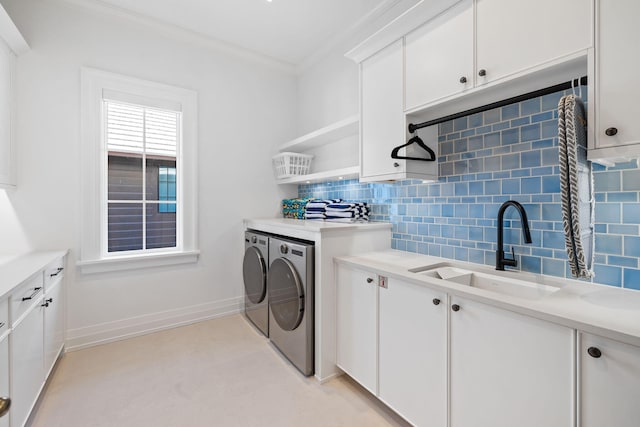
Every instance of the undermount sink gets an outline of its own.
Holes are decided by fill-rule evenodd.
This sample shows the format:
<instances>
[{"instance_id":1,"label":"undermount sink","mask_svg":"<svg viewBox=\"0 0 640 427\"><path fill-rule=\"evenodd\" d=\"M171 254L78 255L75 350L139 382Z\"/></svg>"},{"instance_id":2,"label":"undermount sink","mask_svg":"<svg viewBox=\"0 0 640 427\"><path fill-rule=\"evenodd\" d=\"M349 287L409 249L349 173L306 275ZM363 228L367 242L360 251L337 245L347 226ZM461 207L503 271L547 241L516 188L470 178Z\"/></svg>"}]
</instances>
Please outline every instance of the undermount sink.
<instances>
[{"instance_id":1,"label":"undermount sink","mask_svg":"<svg viewBox=\"0 0 640 427\"><path fill-rule=\"evenodd\" d=\"M420 274L472 287L506 295L529 299L539 299L548 296L561 289L556 287L493 275L485 273L476 272L459 268L452 266L439 266L439 267L421 272Z\"/></svg>"}]
</instances>

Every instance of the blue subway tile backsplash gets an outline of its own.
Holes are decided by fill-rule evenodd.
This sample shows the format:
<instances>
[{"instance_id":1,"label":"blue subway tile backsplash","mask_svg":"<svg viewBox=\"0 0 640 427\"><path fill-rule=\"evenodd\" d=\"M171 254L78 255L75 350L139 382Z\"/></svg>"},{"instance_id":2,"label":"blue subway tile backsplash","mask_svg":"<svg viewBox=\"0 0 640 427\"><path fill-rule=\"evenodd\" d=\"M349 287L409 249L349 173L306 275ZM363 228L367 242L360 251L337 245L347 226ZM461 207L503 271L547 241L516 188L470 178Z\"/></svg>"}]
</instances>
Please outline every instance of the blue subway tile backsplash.
<instances>
[{"instance_id":1,"label":"blue subway tile backsplash","mask_svg":"<svg viewBox=\"0 0 640 427\"><path fill-rule=\"evenodd\" d=\"M375 221L387 221L393 224L392 247L401 250L489 265L495 264L497 210L502 202L511 199L521 202L527 211L533 241L531 245L524 244L521 237L520 222L515 209L507 210L505 218L505 251L513 247L521 270L559 277L572 277L567 262L561 214L557 132L557 104L563 93L559 92L459 119L439 125L439 179L436 183L408 180L387 184L359 183L357 179L299 186L299 197L339 198L369 202L372 210L370 218ZM594 164L596 262L594 283L640 290L640 170L636 160L609 167Z\"/></svg>"}]
</instances>

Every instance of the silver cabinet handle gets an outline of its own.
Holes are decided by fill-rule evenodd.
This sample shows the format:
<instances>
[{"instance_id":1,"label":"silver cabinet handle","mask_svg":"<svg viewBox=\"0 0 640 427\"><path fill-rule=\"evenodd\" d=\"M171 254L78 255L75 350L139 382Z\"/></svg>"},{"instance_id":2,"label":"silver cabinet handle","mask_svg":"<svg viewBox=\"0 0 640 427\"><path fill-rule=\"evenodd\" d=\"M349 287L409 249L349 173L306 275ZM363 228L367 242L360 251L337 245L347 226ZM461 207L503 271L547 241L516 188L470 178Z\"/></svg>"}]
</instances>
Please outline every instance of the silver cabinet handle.
<instances>
[{"instance_id":1,"label":"silver cabinet handle","mask_svg":"<svg viewBox=\"0 0 640 427\"><path fill-rule=\"evenodd\" d=\"M37 287L35 288L34 288L33 292L30 296L26 297L22 297L22 301L25 301L33 299L42 289L42 287Z\"/></svg>"},{"instance_id":2,"label":"silver cabinet handle","mask_svg":"<svg viewBox=\"0 0 640 427\"><path fill-rule=\"evenodd\" d=\"M54 277L60 274L64 269L63 267L59 267L55 273L50 274L50 277Z\"/></svg>"},{"instance_id":3,"label":"silver cabinet handle","mask_svg":"<svg viewBox=\"0 0 640 427\"><path fill-rule=\"evenodd\" d=\"M1 328L5 326L5 322L0 322L0 328Z\"/></svg>"}]
</instances>

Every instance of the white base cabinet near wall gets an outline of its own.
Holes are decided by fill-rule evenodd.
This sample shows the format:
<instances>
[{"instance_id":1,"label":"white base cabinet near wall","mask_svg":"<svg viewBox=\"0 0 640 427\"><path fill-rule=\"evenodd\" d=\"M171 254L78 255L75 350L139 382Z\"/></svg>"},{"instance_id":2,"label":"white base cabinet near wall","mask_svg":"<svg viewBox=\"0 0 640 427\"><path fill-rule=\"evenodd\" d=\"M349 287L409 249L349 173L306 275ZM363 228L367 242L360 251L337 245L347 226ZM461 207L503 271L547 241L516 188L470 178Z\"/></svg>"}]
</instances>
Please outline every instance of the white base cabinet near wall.
<instances>
[{"instance_id":1,"label":"white base cabinet near wall","mask_svg":"<svg viewBox=\"0 0 640 427\"><path fill-rule=\"evenodd\" d=\"M64 346L65 332L65 304L63 278L57 274L46 288L44 299L44 370L45 376L49 375ZM46 273L51 278L50 273Z\"/></svg>"},{"instance_id":2,"label":"white base cabinet near wall","mask_svg":"<svg viewBox=\"0 0 640 427\"><path fill-rule=\"evenodd\" d=\"M446 426L447 418L447 305L446 294L437 292L425 287L390 278L386 282L386 287L379 287L379 349L378 353L379 391L379 398L410 422L417 426Z\"/></svg>"},{"instance_id":3,"label":"white base cabinet near wall","mask_svg":"<svg viewBox=\"0 0 640 427\"><path fill-rule=\"evenodd\" d=\"M598 336L585 333L581 333L578 357L580 369L579 391L580 427L600 427L604 426L627 427L637 427L640 423L640 406L638 400L640 393L640 348Z\"/></svg>"},{"instance_id":4,"label":"white base cabinet near wall","mask_svg":"<svg viewBox=\"0 0 640 427\"><path fill-rule=\"evenodd\" d=\"M10 410L11 420L11 426L20 427L24 425L37 399L44 380L43 343L43 321L44 311L42 293L40 292L38 297L34 299L31 307L26 311L24 316L15 323L11 335L11 352L12 356L11 379L11 392L12 406Z\"/></svg>"},{"instance_id":5,"label":"white base cabinet near wall","mask_svg":"<svg viewBox=\"0 0 640 427\"><path fill-rule=\"evenodd\" d=\"M489 426L494 427L560 427L573 425L574 343L574 333L572 329L491 306L458 297L452 297L451 305L450 346L451 427Z\"/></svg>"},{"instance_id":6,"label":"white base cabinet near wall","mask_svg":"<svg viewBox=\"0 0 640 427\"><path fill-rule=\"evenodd\" d=\"M10 397L9 371L9 338L6 334L0 341L0 397ZM6 415L0 419L0 427L9 427L10 423L10 417Z\"/></svg>"},{"instance_id":7,"label":"white base cabinet near wall","mask_svg":"<svg viewBox=\"0 0 640 427\"><path fill-rule=\"evenodd\" d=\"M446 295L421 286L379 276L371 272L339 266L337 270L337 365L364 387L413 424L419 426L445 426L447 418L446 323Z\"/></svg>"},{"instance_id":8,"label":"white base cabinet near wall","mask_svg":"<svg viewBox=\"0 0 640 427\"><path fill-rule=\"evenodd\" d=\"M365 271L340 267L337 271L336 307L337 335L337 345L336 363L338 367L347 373L373 394L377 394L377 305L378 301L377 280L377 275Z\"/></svg>"}]
</instances>

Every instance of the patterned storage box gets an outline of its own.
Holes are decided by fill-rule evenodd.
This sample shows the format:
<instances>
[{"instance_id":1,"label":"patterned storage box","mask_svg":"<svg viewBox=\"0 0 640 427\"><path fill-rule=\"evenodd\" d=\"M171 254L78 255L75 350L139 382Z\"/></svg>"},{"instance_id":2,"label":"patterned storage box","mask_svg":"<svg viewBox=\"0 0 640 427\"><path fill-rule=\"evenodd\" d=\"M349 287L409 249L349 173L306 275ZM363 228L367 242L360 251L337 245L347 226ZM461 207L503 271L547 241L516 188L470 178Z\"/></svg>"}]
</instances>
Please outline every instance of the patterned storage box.
<instances>
[{"instance_id":1,"label":"patterned storage box","mask_svg":"<svg viewBox=\"0 0 640 427\"><path fill-rule=\"evenodd\" d=\"M313 199L309 198L298 198L294 199L282 199L282 210L284 218L303 219L305 218L305 207L308 202Z\"/></svg>"}]
</instances>

